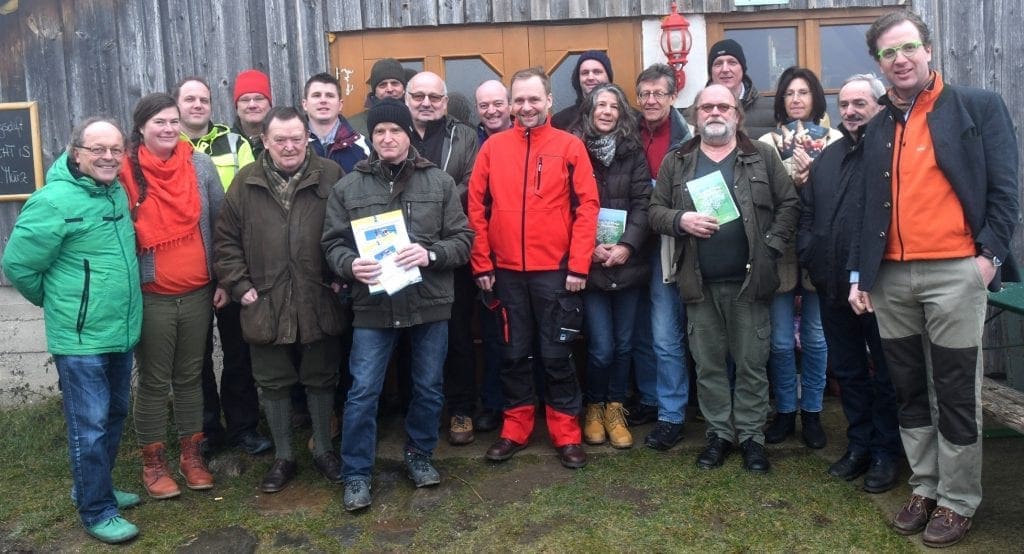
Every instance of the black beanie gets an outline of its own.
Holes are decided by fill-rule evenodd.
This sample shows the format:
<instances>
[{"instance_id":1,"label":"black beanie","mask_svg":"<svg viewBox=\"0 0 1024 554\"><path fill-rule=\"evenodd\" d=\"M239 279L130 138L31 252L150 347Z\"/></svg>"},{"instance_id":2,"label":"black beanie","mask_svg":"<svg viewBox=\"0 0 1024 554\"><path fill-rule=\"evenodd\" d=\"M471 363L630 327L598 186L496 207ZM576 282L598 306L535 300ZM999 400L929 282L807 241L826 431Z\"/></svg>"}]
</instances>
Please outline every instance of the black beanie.
<instances>
[{"instance_id":1,"label":"black beanie","mask_svg":"<svg viewBox=\"0 0 1024 554\"><path fill-rule=\"evenodd\" d=\"M367 117L367 131L372 137L375 126L381 122L395 123L404 130L408 136L409 130L412 126L412 120L410 112L407 106L403 103L391 98L385 98L379 102L369 110Z\"/></svg>"},{"instance_id":2,"label":"black beanie","mask_svg":"<svg viewBox=\"0 0 1024 554\"><path fill-rule=\"evenodd\" d=\"M712 67L715 60L722 55L729 55L734 57L740 64L745 76L747 73L747 66L743 48L739 43L732 39L725 39L716 43L709 49L708 56L708 73L710 77Z\"/></svg>"},{"instance_id":3,"label":"black beanie","mask_svg":"<svg viewBox=\"0 0 1024 554\"><path fill-rule=\"evenodd\" d=\"M580 55L571 78L571 84L576 92L578 99L582 100L583 94L579 76L580 67L586 60L595 60L602 64L608 76L608 82L614 82L611 61L605 52L597 50L589 50L584 52Z\"/></svg>"},{"instance_id":4,"label":"black beanie","mask_svg":"<svg viewBox=\"0 0 1024 554\"><path fill-rule=\"evenodd\" d=\"M394 79L399 81L404 84L408 81L404 67L396 60L392 58L385 58L377 61L372 67L370 76L366 83L373 89L382 81L388 79Z\"/></svg>"}]
</instances>

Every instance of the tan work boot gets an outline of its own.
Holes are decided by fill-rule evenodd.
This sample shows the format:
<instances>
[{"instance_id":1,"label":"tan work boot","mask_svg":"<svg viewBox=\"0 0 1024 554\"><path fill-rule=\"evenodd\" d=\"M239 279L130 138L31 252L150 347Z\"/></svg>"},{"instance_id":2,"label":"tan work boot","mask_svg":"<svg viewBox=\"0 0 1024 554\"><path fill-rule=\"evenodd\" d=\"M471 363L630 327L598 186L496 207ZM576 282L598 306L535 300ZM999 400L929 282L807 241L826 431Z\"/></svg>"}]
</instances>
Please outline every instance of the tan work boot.
<instances>
[{"instance_id":1,"label":"tan work boot","mask_svg":"<svg viewBox=\"0 0 1024 554\"><path fill-rule=\"evenodd\" d=\"M583 429L583 438L586 443L592 445L599 445L606 442L606 437L604 419L604 413L605 407L603 403L587 404L585 419Z\"/></svg>"},{"instance_id":2,"label":"tan work boot","mask_svg":"<svg viewBox=\"0 0 1024 554\"><path fill-rule=\"evenodd\" d=\"M603 415L604 419L604 426L610 443L613 447L622 449L633 447L633 439L628 429L625 419L624 409L622 404L618 402L611 402L607 404Z\"/></svg>"},{"instance_id":3,"label":"tan work boot","mask_svg":"<svg viewBox=\"0 0 1024 554\"><path fill-rule=\"evenodd\" d=\"M142 480L147 493L151 497L155 499L163 499L175 497L181 495L177 484L171 477L164 457L165 447L161 441L147 445L142 448L143 467Z\"/></svg>"},{"instance_id":4,"label":"tan work boot","mask_svg":"<svg viewBox=\"0 0 1024 554\"><path fill-rule=\"evenodd\" d=\"M204 437L203 433L199 432L190 436L184 437L179 440L180 447L179 472L185 479L187 487L193 490L206 490L213 487L213 477L207 468L200 451L200 444Z\"/></svg>"}]
</instances>

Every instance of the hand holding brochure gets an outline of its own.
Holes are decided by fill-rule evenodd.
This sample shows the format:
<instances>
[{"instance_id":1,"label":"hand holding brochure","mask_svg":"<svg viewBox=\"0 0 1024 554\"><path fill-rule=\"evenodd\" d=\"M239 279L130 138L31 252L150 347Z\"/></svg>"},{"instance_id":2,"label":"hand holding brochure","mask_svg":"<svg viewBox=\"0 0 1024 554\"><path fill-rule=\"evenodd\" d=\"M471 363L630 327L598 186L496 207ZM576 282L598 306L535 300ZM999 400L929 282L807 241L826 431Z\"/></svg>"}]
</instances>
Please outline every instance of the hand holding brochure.
<instances>
[{"instance_id":1,"label":"hand holding brochure","mask_svg":"<svg viewBox=\"0 0 1024 554\"><path fill-rule=\"evenodd\" d=\"M381 274L377 284L369 286L369 293L374 294L382 292L392 295L409 285L421 282L422 278L418 267L414 266L408 269L403 269L394 263L399 251L411 243L401 210L394 211L352 220L351 225L360 257L376 260L381 266Z\"/></svg>"},{"instance_id":2,"label":"hand holding brochure","mask_svg":"<svg viewBox=\"0 0 1024 554\"><path fill-rule=\"evenodd\" d=\"M687 188L696 208L699 213L716 217L719 226L739 218L740 214L722 174L717 170L712 173L700 178L692 180L687 183Z\"/></svg>"}]
</instances>

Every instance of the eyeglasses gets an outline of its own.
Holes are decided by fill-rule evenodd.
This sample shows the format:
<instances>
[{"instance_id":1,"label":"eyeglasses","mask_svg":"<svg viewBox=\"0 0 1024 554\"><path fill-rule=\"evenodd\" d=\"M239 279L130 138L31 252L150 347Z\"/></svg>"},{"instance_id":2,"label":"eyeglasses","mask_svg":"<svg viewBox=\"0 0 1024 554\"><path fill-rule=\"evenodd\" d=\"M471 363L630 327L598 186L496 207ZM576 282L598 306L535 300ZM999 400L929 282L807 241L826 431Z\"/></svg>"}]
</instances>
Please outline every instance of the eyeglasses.
<instances>
[{"instance_id":1,"label":"eyeglasses","mask_svg":"<svg viewBox=\"0 0 1024 554\"><path fill-rule=\"evenodd\" d=\"M109 147L99 146L87 147L83 145L77 144L73 146L79 149L88 151L93 157L103 157L108 151L112 157L117 158L124 156L126 150L122 147Z\"/></svg>"},{"instance_id":2,"label":"eyeglasses","mask_svg":"<svg viewBox=\"0 0 1024 554\"><path fill-rule=\"evenodd\" d=\"M787 98L801 97L810 96L811 92L806 89L800 89L802 90L787 91L784 93L784 97Z\"/></svg>"},{"instance_id":3,"label":"eyeglasses","mask_svg":"<svg viewBox=\"0 0 1024 554\"><path fill-rule=\"evenodd\" d=\"M699 110L706 114L711 114L716 109L723 114L727 113L731 110L736 109L736 106L731 105L723 103L714 104L708 103L706 104L702 104L697 107Z\"/></svg>"},{"instance_id":4,"label":"eyeglasses","mask_svg":"<svg viewBox=\"0 0 1024 554\"><path fill-rule=\"evenodd\" d=\"M243 95L238 98L237 103L245 105L252 103L256 103L258 104L268 100L267 98L261 94L254 94L252 95Z\"/></svg>"},{"instance_id":5,"label":"eyeglasses","mask_svg":"<svg viewBox=\"0 0 1024 554\"><path fill-rule=\"evenodd\" d=\"M887 61L893 61L897 58L897 53L901 53L908 58L914 55L923 44L923 41L910 41L899 45L882 49L877 52L878 57Z\"/></svg>"},{"instance_id":6,"label":"eyeglasses","mask_svg":"<svg viewBox=\"0 0 1024 554\"><path fill-rule=\"evenodd\" d=\"M408 93L409 97L415 102L422 102L425 98L429 98L429 101L434 104L441 102L446 96L445 95L420 93Z\"/></svg>"},{"instance_id":7,"label":"eyeglasses","mask_svg":"<svg viewBox=\"0 0 1024 554\"><path fill-rule=\"evenodd\" d=\"M646 101L652 98L659 102L663 100L669 96L669 94L665 92L659 91L645 91L637 94L638 99L641 101Z\"/></svg>"},{"instance_id":8,"label":"eyeglasses","mask_svg":"<svg viewBox=\"0 0 1024 554\"><path fill-rule=\"evenodd\" d=\"M271 137L271 142L277 146L283 147L286 146L298 146L306 144L309 140L308 137Z\"/></svg>"}]
</instances>

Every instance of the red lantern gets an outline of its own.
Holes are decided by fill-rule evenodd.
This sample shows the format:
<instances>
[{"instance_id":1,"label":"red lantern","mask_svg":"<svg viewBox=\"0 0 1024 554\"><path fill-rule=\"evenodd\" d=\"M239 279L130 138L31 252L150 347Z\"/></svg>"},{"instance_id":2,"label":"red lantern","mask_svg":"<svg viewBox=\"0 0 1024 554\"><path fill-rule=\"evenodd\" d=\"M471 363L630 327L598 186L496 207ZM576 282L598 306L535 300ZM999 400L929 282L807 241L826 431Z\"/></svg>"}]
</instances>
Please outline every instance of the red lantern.
<instances>
[{"instance_id":1,"label":"red lantern","mask_svg":"<svg viewBox=\"0 0 1024 554\"><path fill-rule=\"evenodd\" d=\"M677 90L682 90L685 85L685 76L684 69L692 44L692 38L689 30L690 24L684 16L678 13L676 2L671 2L671 12L663 21L661 25L662 34L660 46L668 61L669 65L673 67L676 73Z\"/></svg>"}]
</instances>

